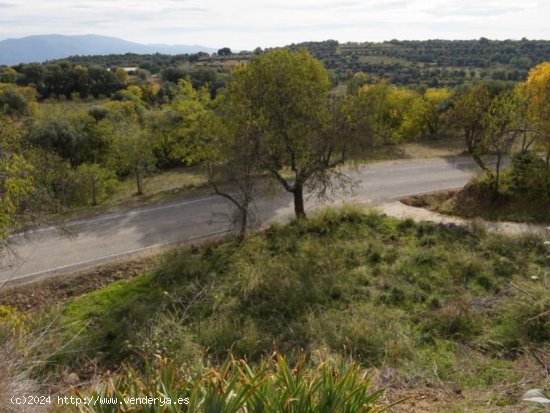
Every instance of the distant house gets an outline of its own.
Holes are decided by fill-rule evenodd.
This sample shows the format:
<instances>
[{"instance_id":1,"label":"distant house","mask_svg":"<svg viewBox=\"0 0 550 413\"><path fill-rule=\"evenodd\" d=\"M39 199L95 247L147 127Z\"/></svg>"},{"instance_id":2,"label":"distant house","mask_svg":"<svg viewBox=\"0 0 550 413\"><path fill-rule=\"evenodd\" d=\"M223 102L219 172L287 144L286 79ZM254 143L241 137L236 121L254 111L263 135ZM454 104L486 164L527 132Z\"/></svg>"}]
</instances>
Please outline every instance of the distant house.
<instances>
[{"instance_id":1,"label":"distant house","mask_svg":"<svg viewBox=\"0 0 550 413\"><path fill-rule=\"evenodd\" d=\"M120 68L129 74L135 74L138 70L140 68L136 67L122 67L124 68ZM108 71L112 71L112 68L107 68Z\"/></svg>"}]
</instances>

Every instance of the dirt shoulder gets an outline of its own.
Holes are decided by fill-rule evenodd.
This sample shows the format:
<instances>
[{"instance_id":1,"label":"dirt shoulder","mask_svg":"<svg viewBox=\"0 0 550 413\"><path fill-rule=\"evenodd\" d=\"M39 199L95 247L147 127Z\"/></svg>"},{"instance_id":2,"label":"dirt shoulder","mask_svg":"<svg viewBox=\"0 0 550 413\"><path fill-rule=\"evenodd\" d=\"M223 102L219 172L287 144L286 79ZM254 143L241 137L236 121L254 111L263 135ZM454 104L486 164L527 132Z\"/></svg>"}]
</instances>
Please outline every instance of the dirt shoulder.
<instances>
[{"instance_id":1,"label":"dirt shoulder","mask_svg":"<svg viewBox=\"0 0 550 413\"><path fill-rule=\"evenodd\" d=\"M6 287L0 290L0 305L14 307L22 311L32 311L42 309L101 288L113 282L124 279L131 278L153 269L158 261L158 255L150 255L106 264L90 269L79 271L73 274L61 275L30 283Z\"/></svg>"},{"instance_id":2,"label":"dirt shoulder","mask_svg":"<svg viewBox=\"0 0 550 413\"><path fill-rule=\"evenodd\" d=\"M459 190L433 192L426 194L408 196L401 199L402 203L408 206L426 209L440 214L468 219L480 218L486 221L503 222L509 222L532 225L550 225L550 203L542 199L533 198L529 199L516 196L503 195L497 199L486 193L469 184Z\"/></svg>"},{"instance_id":3,"label":"dirt shoulder","mask_svg":"<svg viewBox=\"0 0 550 413\"><path fill-rule=\"evenodd\" d=\"M547 224L536 224L522 222L496 221L484 220L483 217L475 216L469 216L465 217L449 213L443 213L435 206L454 198L460 190L451 190L449 191L440 191L427 194L417 195L413 195L402 198L400 201L383 204L380 208L383 212L389 215L400 218L411 218L417 221L431 221L445 224L466 225L471 225L474 223L482 226L489 231L512 236L525 235L534 235L546 238L550 237L550 231Z\"/></svg>"}]
</instances>

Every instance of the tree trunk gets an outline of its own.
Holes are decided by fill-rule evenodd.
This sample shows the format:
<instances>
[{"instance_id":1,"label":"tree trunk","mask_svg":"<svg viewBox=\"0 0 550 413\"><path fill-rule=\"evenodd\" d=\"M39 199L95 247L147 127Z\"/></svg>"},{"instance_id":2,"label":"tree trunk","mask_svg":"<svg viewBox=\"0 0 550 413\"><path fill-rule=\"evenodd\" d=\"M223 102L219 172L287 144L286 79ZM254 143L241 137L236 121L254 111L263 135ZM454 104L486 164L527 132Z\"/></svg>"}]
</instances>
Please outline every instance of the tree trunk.
<instances>
[{"instance_id":1,"label":"tree trunk","mask_svg":"<svg viewBox=\"0 0 550 413\"><path fill-rule=\"evenodd\" d=\"M91 177L92 193L92 205L95 206L97 205L97 194L96 181L94 176Z\"/></svg>"},{"instance_id":2,"label":"tree trunk","mask_svg":"<svg viewBox=\"0 0 550 413\"><path fill-rule=\"evenodd\" d=\"M490 169L481 158L476 151L475 138L475 132L471 131L466 131L465 136L466 145L468 153L472 156L473 159L480 168L485 172L491 173Z\"/></svg>"},{"instance_id":3,"label":"tree trunk","mask_svg":"<svg viewBox=\"0 0 550 413\"><path fill-rule=\"evenodd\" d=\"M496 171L494 193L494 197L498 199L500 192L500 175L501 159L502 157L500 151L497 155Z\"/></svg>"},{"instance_id":4,"label":"tree trunk","mask_svg":"<svg viewBox=\"0 0 550 413\"><path fill-rule=\"evenodd\" d=\"M296 184L293 191L294 203L295 215L297 219L305 219L306 215L304 206L304 202L303 185L301 184Z\"/></svg>"},{"instance_id":5,"label":"tree trunk","mask_svg":"<svg viewBox=\"0 0 550 413\"><path fill-rule=\"evenodd\" d=\"M248 205L243 205L243 206L240 212L241 215L240 220L240 225L238 237L238 242L241 243L243 242L246 236L246 234L248 223Z\"/></svg>"},{"instance_id":6,"label":"tree trunk","mask_svg":"<svg viewBox=\"0 0 550 413\"><path fill-rule=\"evenodd\" d=\"M142 178L141 173L140 173L136 171L136 175L137 191L137 195L143 195L143 191Z\"/></svg>"}]
</instances>

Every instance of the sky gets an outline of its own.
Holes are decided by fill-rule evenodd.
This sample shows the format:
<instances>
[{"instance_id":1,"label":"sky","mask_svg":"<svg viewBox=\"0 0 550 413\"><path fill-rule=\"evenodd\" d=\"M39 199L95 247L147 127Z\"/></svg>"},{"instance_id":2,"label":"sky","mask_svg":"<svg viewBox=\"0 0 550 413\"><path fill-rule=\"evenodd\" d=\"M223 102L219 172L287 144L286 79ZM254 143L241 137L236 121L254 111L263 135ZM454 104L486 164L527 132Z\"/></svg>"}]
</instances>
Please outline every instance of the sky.
<instances>
[{"instance_id":1,"label":"sky","mask_svg":"<svg viewBox=\"0 0 550 413\"><path fill-rule=\"evenodd\" d=\"M292 43L333 39L340 41L378 41L396 39L476 39L482 37L493 39L550 39L550 0L254 0L0 0L0 39L21 37L39 34L95 34L118 37L142 43L193 44L217 48L228 46L235 50L251 50L258 46L263 47L281 46Z\"/></svg>"}]
</instances>

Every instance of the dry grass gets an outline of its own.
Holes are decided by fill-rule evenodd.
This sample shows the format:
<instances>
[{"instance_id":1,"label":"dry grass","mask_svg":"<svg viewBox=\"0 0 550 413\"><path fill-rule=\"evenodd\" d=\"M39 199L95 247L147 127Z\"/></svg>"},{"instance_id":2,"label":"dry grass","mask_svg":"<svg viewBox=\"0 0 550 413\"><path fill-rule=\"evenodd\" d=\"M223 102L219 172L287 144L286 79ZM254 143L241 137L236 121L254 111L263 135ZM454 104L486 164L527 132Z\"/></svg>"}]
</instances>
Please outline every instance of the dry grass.
<instances>
[{"instance_id":1,"label":"dry grass","mask_svg":"<svg viewBox=\"0 0 550 413\"><path fill-rule=\"evenodd\" d=\"M462 139L454 137L446 137L448 138L430 139L425 139L415 142L407 143L403 145L403 149L407 157L413 159L421 159L441 157L458 156L464 154L464 144Z\"/></svg>"},{"instance_id":2,"label":"dry grass","mask_svg":"<svg viewBox=\"0 0 550 413\"><path fill-rule=\"evenodd\" d=\"M33 404L24 404L20 405L12 403L13 396L22 398L40 395L40 389L37 383L30 377L32 368L36 363L32 354L40 342L41 336L28 332L25 327L28 323L27 319L12 308L0 306L0 353L2 358L0 364L0 411L4 413L36 413L45 411L44 406Z\"/></svg>"}]
</instances>

